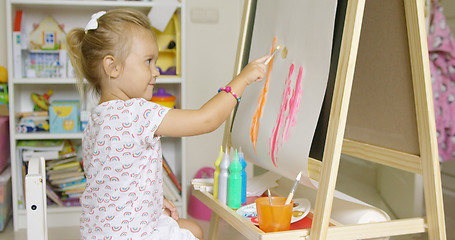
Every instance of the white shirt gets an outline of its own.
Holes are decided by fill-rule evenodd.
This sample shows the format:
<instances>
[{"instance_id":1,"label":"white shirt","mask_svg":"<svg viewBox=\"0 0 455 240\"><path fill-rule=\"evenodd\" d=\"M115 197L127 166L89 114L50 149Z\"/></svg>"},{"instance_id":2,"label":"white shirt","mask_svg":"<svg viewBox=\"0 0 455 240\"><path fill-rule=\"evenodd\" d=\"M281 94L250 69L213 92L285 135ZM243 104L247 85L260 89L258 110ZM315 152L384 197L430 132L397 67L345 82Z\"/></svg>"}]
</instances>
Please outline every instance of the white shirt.
<instances>
[{"instance_id":1,"label":"white shirt","mask_svg":"<svg viewBox=\"0 0 455 240\"><path fill-rule=\"evenodd\" d=\"M168 108L143 99L131 99L126 101L116 100L102 103L93 110L83 137L82 145L83 153L83 163L87 181L86 189L80 199L83 211L81 218L81 239L151 239L151 235L156 229L162 210L163 201L162 182L162 161L160 136L155 136L155 131L169 110Z\"/></svg>"}]
</instances>

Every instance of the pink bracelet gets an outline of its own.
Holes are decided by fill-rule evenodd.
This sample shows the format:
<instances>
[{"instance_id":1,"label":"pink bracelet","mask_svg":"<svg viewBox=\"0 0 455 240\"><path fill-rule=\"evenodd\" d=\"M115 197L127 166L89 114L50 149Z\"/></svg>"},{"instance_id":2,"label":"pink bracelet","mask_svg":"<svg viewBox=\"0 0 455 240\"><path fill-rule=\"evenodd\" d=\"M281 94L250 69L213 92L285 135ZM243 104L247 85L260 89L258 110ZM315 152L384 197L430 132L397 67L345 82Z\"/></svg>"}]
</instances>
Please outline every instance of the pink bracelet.
<instances>
[{"instance_id":1,"label":"pink bracelet","mask_svg":"<svg viewBox=\"0 0 455 240\"><path fill-rule=\"evenodd\" d=\"M230 86L226 86L225 88L220 88L218 91L218 93L222 91L224 91L233 95L237 102L238 103L240 103L240 97L238 97L236 93L233 91L232 90Z\"/></svg>"}]
</instances>

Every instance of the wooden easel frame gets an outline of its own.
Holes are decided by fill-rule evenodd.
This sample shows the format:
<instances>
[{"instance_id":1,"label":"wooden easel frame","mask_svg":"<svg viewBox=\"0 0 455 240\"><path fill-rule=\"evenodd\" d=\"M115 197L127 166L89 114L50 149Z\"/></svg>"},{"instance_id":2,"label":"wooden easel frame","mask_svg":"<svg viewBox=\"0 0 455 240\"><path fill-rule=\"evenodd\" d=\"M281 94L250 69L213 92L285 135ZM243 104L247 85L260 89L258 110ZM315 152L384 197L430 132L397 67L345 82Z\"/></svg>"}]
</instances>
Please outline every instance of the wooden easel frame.
<instances>
[{"instance_id":1,"label":"wooden easel frame","mask_svg":"<svg viewBox=\"0 0 455 240\"><path fill-rule=\"evenodd\" d=\"M274 233L265 233L251 223L241 217L225 205L216 200L208 192L193 191L194 195L212 209L212 217L210 225L210 239L216 239L219 218L221 217L249 239L309 239L358 239L390 236L428 232L429 239L436 240L446 239L441 183L438 157L430 71L424 17L424 2L420 0L404 0L409 50L411 63L411 67L420 154L416 155L350 140L344 139L345 130L352 87L365 5L365 0L349 0L347 9L331 109L326 140L322 162L309 158L309 176L320 182L316 200L316 204L313 213L313 223L311 229L298 230ZM342 152L349 155L392 167L423 175L426 212L426 218L420 217L357 225L329 226L331 212L340 158ZM237 75L248 60L246 55L245 43L250 37L256 3L252 0L245 0L242 31L241 32L234 75ZM223 145L230 142L230 130L234 113L226 123Z\"/></svg>"}]
</instances>

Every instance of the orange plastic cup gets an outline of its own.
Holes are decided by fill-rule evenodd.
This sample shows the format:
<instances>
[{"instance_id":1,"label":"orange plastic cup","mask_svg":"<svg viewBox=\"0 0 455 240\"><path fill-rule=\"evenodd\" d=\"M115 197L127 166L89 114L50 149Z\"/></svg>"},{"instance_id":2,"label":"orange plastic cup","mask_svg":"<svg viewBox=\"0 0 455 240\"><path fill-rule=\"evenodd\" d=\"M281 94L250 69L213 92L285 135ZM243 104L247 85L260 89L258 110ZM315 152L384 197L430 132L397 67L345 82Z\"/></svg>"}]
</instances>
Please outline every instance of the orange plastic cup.
<instances>
[{"instance_id":1,"label":"orange plastic cup","mask_svg":"<svg viewBox=\"0 0 455 240\"><path fill-rule=\"evenodd\" d=\"M262 197L255 200L256 206L259 225L260 229L266 232L271 232L284 231L289 230L291 222L293 206L293 200L290 204L284 205L286 198L284 197L271 197L272 206L270 203L268 197Z\"/></svg>"}]
</instances>

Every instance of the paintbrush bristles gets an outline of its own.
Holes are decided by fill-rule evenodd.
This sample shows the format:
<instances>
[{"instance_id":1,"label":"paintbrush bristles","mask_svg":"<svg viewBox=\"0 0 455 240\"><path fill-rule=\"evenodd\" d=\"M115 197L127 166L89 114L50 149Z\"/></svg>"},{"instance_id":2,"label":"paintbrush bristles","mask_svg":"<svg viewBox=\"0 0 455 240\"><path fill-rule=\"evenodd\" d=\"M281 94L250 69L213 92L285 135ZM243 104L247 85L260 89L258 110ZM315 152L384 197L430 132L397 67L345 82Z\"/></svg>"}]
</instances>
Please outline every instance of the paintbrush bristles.
<instances>
[{"instance_id":1,"label":"paintbrush bristles","mask_svg":"<svg viewBox=\"0 0 455 240\"><path fill-rule=\"evenodd\" d=\"M300 171L296 178L296 180L286 200L285 205L289 204L293 197L296 189L300 180L301 176L301 172Z\"/></svg>"},{"instance_id":2,"label":"paintbrush bristles","mask_svg":"<svg viewBox=\"0 0 455 240\"><path fill-rule=\"evenodd\" d=\"M265 65L269 64L269 63L276 53L280 50L282 46L280 45L278 45L275 49L274 51L268 59L267 57L267 59L264 63Z\"/></svg>"}]
</instances>

